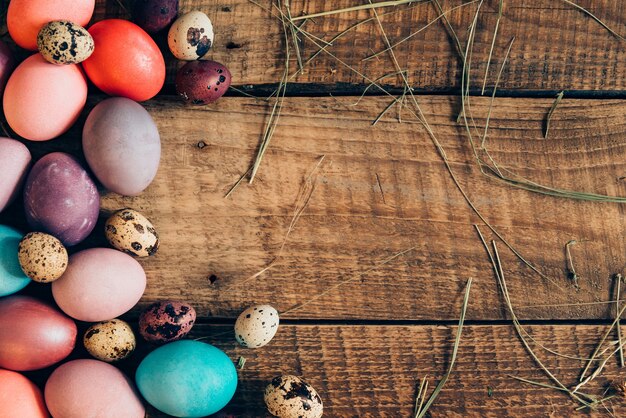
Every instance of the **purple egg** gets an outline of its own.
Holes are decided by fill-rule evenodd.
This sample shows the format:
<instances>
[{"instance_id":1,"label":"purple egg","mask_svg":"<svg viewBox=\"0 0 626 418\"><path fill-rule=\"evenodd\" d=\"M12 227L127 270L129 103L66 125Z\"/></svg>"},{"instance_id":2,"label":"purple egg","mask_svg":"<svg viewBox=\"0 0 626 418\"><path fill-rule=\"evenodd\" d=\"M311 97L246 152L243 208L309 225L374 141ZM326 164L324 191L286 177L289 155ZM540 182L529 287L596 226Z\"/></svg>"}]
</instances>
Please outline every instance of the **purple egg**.
<instances>
[{"instance_id":1,"label":"purple egg","mask_svg":"<svg viewBox=\"0 0 626 418\"><path fill-rule=\"evenodd\" d=\"M179 0L136 0L133 12L134 22L148 33L156 33L168 27L178 14L179 4Z\"/></svg>"},{"instance_id":2,"label":"purple egg","mask_svg":"<svg viewBox=\"0 0 626 418\"><path fill-rule=\"evenodd\" d=\"M33 167L26 181L24 192L24 203L27 221L34 230L43 231L54 235L67 246L75 245L85 239L95 227L99 212L99 196L96 186L81 165L71 156L64 153L56 152L47 155L40 159Z\"/></svg>"},{"instance_id":3,"label":"purple egg","mask_svg":"<svg viewBox=\"0 0 626 418\"><path fill-rule=\"evenodd\" d=\"M227 68L219 62L207 60L190 61L178 70L175 82L177 93L188 103L200 105L214 102L224 95L231 83L231 74Z\"/></svg>"},{"instance_id":4,"label":"purple egg","mask_svg":"<svg viewBox=\"0 0 626 418\"><path fill-rule=\"evenodd\" d=\"M15 67L15 60L13 54L8 46L0 39L0 94L1 96L7 83L8 79L12 72Z\"/></svg>"},{"instance_id":5,"label":"purple egg","mask_svg":"<svg viewBox=\"0 0 626 418\"><path fill-rule=\"evenodd\" d=\"M83 131L83 149L88 163L95 175L106 188L116 193L127 196L135 196L141 193L153 180L157 172L160 160L161 150L160 136L156 125L149 113L139 104L127 98L116 97L102 101L91 111L86 121Z\"/></svg>"}]
</instances>

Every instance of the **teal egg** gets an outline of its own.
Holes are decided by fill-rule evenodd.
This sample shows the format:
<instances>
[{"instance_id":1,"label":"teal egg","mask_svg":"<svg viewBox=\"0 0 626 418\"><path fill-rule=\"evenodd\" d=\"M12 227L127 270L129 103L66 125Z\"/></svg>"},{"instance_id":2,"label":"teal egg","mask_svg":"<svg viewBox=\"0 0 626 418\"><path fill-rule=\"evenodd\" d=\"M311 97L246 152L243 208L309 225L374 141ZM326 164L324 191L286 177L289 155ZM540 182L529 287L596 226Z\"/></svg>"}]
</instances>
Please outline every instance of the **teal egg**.
<instances>
[{"instance_id":1,"label":"teal egg","mask_svg":"<svg viewBox=\"0 0 626 418\"><path fill-rule=\"evenodd\" d=\"M237 385L237 374L234 364L226 354L214 346L199 341L181 340L159 347L143 359L136 372L136 383L140 392L147 402L159 410L172 416L189 418L202 417L215 413L227 405L234 395Z\"/></svg>"},{"instance_id":2,"label":"teal egg","mask_svg":"<svg viewBox=\"0 0 626 418\"><path fill-rule=\"evenodd\" d=\"M29 277L25 275L20 266L18 258L18 247L23 235L16 230L8 226L0 225L0 297L6 296L18 292L28 285L31 281Z\"/></svg>"}]
</instances>

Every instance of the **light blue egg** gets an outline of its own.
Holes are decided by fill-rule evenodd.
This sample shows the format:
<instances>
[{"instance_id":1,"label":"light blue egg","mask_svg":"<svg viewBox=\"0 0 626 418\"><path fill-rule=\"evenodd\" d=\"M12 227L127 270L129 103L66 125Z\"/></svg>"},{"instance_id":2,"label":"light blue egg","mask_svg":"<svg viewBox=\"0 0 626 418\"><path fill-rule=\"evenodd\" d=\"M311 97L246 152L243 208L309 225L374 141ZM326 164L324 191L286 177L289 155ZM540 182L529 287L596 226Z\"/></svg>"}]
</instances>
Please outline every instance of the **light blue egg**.
<instances>
[{"instance_id":1,"label":"light blue egg","mask_svg":"<svg viewBox=\"0 0 626 418\"><path fill-rule=\"evenodd\" d=\"M8 226L0 225L0 297L10 295L21 290L29 284L31 280L25 275L20 266L18 259L18 247L23 235L16 230Z\"/></svg>"},{"instance_id":2,"label":"light blue egg","mask_svg":"<svg viewBox=\"0 0 626 418\"><path fill-rule=\"evenodd\" d=\"M193 418L206 416L217 412L227 405L234 395L237 385L237 373L233 363L227 355L216 347L199 341L181 340L159 347L148 355L140 364L136 372L136 383L139 390L148 403L164 413L178 417Z\"/></svg>"}]
</instances>

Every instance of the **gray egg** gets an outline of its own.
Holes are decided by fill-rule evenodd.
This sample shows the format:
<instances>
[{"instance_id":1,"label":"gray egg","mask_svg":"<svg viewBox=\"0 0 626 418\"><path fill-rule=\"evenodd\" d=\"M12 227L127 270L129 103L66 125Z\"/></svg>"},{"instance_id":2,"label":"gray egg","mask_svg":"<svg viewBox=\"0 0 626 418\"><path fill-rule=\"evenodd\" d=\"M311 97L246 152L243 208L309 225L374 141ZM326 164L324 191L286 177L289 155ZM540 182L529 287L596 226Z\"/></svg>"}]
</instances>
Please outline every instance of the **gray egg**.
<instances>
[{"instance_id":1,"label":"gray egg","mask_svg":"<svg viewBox=\"0 0 626 418\"><path fill-rule=\"evenodd\" d=\"M84 61L94 52L94 40L87 30L81 26L69 21L58 20L50 22L42 27L37 36L37 47L41 54L48 62L59 65L68 64L76 64Z\"/></svg>"},{"instance_id":2,"label":"gray egg","mask_svg":"<svg viewBox=\"0 0 626 418\"><path fill-rule=\"evenodd\" d=\"M280 418L318 418L323 416L323 404L322 400L314 388L299 377L291 375L283 375L275 378L272 381L266 388L264 394L264 400L269 412L273 415Z\"/></svg>"}]
</instances>

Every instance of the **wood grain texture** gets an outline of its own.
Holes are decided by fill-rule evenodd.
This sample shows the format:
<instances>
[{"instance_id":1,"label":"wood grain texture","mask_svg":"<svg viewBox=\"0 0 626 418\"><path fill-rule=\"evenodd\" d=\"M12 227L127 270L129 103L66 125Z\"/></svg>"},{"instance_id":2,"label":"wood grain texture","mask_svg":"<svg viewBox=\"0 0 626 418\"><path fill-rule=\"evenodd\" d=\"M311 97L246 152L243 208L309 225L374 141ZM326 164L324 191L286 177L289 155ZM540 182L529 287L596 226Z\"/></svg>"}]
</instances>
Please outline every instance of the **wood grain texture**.
<instances>
[{"instance_id":1,"label":"wood grain texture","mask_svg":"<svg viewBox=\"0 0 626 418\"><path fill-rule=\"evenodd\" d=\"M543 0L518 1L506 1L489 71L488 86L493 85L507 46L512 37L516 39L499 87L505 89L626 91L626 42L620 41L582 12L561 1ZM206 0L180 0L181 12L198 9L208 14L214 24L216 36L211 58L227 65L233 74L233 85L248 85L278 82L284 69L284 38L280 22L267 11L248 0L227 0L218 2ZM435 91L460 87L461 62L445 26L438 22L394 49L400 66L407 71L410 83L420 89ZM364 63L361 59L386 48L377 21L369 21L335 42L328 50L372 80L396 71L388 54ZM440 16L432 2L400 6L391 14L392 8L379 9L384 28L393 45ZM481 8L472 60L472 87L481 88L497 17L498 0L487 0ZM367 80L343 66L330 56L321 53L294 82L334 84L340 83L369 84ZM361 11L319 18L306 24L305 29L314 35L328 41L343 30L360 21L373 17L373 11ZM621 35L626 36L626 4L622 1L600 0L578 0L577 4L586 8ZM361 4L352 0L292 0L290 4L293 16L338 9ZM449 12L449 19L464 46L467 30L474 17L477 2ZM98 0L95 18L129 16L116 1ZM174 59L166 48L163 34L156 37L163 48L168 66L168 80L172 81L177 67L183 65ZM301 49L304 60L312 55L320 48L303 36ZM446 11L462 4L460 0L442 0L442 8ZM384 84L400 86L402 80L395 76L383 80ZM259 0L259 4L267 9L271 7L271 0ZM292 53L291 69L296 69L295 57Z\"/></svg>"},{"instance_id":2,"label":"wood grain texture","mask_svg":"<svg viewBox=\"0 0 626 418\"><path fill-rule=\"evenodd\" d=\"M145 103L160 128L163 145L161 167L153 184L139 197L125 198L109 193L101 199L105 212L127 207L138 209L154 222L163 240L158 255L142 262L148 275L148 286L140 307L165 297L195 302L201 317L236 317L242 308L252 303L271 303L282 313L317 296L341 281L350 281L298 310L285 314L289 318L417 320L456 319L461 290L470 276L482 303L471 305L467 318L484 320L505 318L490 265L472 224L479 222L459 193L424 130L405 115L403 124L388 118L372 128L371 121L389 101L371 97L352 107L355 98L287 99L280 124L254 184L244 184L227 200L223 196L253 160L268 110L266 103L249 99L228 98L208 107L186 107L173 97ZM479 174L462 127L452 120L459 106L455 97L433 96L420 99L426 116L442 143L461 184L484 215L528 259L557 284L547 283L519 262L515 256L500 246L513 301L521 319L581 319L604 318L612 312L607 304L527 308L532 305L590 303L612 300L612 275L624 271L626 254L624 205L575 201L534 194L507 186ZM492 113L488 146L499 163L538 182L559 187L626 196L625 101L564 100L553 116L550 138L542 139L542 121L553 101L532 99L498 99ZM293 216L294 204L305 177L322 154L326 156L310 203L290 235L278 264L255 280L245 280L275 259ZM29 144L36 156L60 149L80 154L78 132L75 128L66 139L42 144ZM585 241L571 248L581 288L577 291L566 275L565 243L573 239ZM484 124L489 101L476 99L472 107L477 125ZM381 261L412 246L416 249L379 269L367 272ZM100 226L85 246L106 245ZM11 223L24 224L19 209L0 215L0 222L14 214Z\"/></svg>"},{"instance_id":3,"label":"wood grain texture","mask_svg":"<svg viewBox=\"0 0 626 418\"><path fill-rule=\"evenodd\" d=\"M319 391L325 405L325 417L410 417L418 383L424 377L428 377L432 389L448 367L456 327L438 326L299 326L283 325L270 345L256 350L237 348L233 337L229 335L205 340L225 350L235 362L240 355L247 359L244 369L239 372L239 386L234 399L221 416L264 417L263 390L272 378L281 374L295 374L303 377ZM528 385L512 379L511 375L548 383L521 345L510 325L465 327L454 371L430 412L432 417L570 417L609 416L605 413L587 413L574 411L578 405L565 394ZM588 357L605 329L599 326L530 326L526 327L537 340L551 349L571 356ZM576 385L583 362L556 357L539 349L538 354L548 367L567 385ZM601 394L612 379L623 378L623 373L617 366L617 361L610 361L601 377L586 387L588 393ZM625 403L618 397L606 405L617 417L626 414ZM224 327L196 326L194 336L224 332ZM155 418L165 416L152 409L149 416Z\"/></svg>"}]
</instances>

